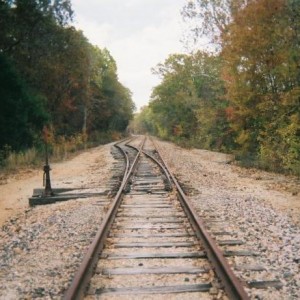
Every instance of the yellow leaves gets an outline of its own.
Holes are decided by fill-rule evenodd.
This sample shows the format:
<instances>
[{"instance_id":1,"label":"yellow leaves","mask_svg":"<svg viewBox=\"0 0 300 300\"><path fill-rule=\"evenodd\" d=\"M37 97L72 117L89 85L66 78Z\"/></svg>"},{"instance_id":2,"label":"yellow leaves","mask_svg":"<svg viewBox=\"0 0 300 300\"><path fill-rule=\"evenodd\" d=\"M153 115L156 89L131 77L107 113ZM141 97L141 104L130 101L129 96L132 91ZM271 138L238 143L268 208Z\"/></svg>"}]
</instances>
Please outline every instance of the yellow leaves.
<instances>
[{"instance_id":1,"label":"yellow leaves","mask_svg":"<svg viewBox=\"0 0 300 300\"><path fill-rule=\"evenodd\" d=\"M227 11L228 21L225 25L225 30L221 32L221 55L223 60L222 77L225 83L228 106L224 111L231 128L234 132L234 138L237 144L238 154L245 157L257 158L259 163L265 167L275 170L292 170L296 173L300 173L300 82L299 75L300 65L299 42L299 30L300 18L298 1L276 0L251 0L247 1L231 0L225 2L231 4L231 10ZM207 0L197 2L207 16L211 17L210 7L215 7L222 10L222 1ZM204 112L198 113L197 117L202 127L210 118L207 107L202 108ZM218 20L210 19L212 24L207 25L211 27L217 26Z\"/></svg>"},{"instance_id":2,"label":"yellow leaves","mask_svg":"<svg viewBox=\"0 0 300 300\"><path fill-rule=\"evenodd\" d=\"M178 137L182 135L183 133L183 129L181 125L180 124L178 125L174 125L173 128L173 135Z\"/></svg>"},{"instance_id":3,"label":"yellow leaves","mask_svg":"<svg viewBox=\"0 0 300 300\"><path fill-rule=\"evenodd\" d=\"M87 139L87 135L85 134L75 134L77 135L69 136L70 137L62 136L57 136L55 141L54 138L51 144L52 154L53 158L63 159L67 157L71 153L84 148L86 145Z\"/></svg>"},{"instance_id":4,"label":"yellow leaves","mask_svg":"<svg viewBox=\"0 0 300 300\"><path fill-rule=\"evenodd\" d=\"M117 141L121 139L122 137L121 133L116 131L112 131L111 136L111 137L113 141Z\"/></svg>"},{"instance_id":5,"label":"yellow leaves","mask_svg":"<svg viewBox=\"0 0 300 300\"><path fill-rule=\"evenodd\" d=\"M53 131L52 133L46 125L45 127L44 125L42 134L43 138L43 141L48 144L53 138Z\"/></svg>"},{"instance_id":6,"label":"yellow leaves","mask_svg":"<svg viewBox=\"0 0 300 300\"><path fill-rule=\"evenodd\" d=\"M297 131L300 130L300 123L299 114L295 114L291 115L289 118L290 123L286 126L278 129L277 131L281 136L283 138L290 140L294 137L299 140L298 141L298 142L300 146L300 138L298 137L297 136Z\"/></svg>"},{"instance_id":7,"label":"yellow leaves","mask_svg":"<svg viewBox=\"0 0 300 300\"><path fill-rule=\"evenodd\" d=\"M296 87L289 91L285 93L282 97L282 104L284 105L288 105L299 106L300 104L300 87L298 86L296 86Z\"/></svg>"},{"instance_id":8,"label":"yellow leaves","mask_svg":"<svg viewBox=\"0 0 300 300\"><path fill-rule=\"evenodd\" d=\"M225 110L226 116L229 121L235 120L234 119L234 108L230 106L231 107L227 107Z\"/></svg>"},{"instance_id":9,"label":"yellow leaves","mask_svg":"<svg viewBox=\"0 0 300 300\"><path fill-rule=\"evenodd\" d=\"M157 127L158 133L160 137L164 138L168 137L168 132L167 128L163 127L158 125Z\"/></svg>"},{"instance_id":10,"label":"yellow leaves","mask_svg":"<svg viewBox=\"0 0 300 300\"><path fill-rule=\"evenodd\" d=\"M245 131L247 130L242 130L239 134L236 139L236 142L241 145L243 145L247 143L248 142L250 135L249 137L249 132Z\"/></svg>"}]
</instances>

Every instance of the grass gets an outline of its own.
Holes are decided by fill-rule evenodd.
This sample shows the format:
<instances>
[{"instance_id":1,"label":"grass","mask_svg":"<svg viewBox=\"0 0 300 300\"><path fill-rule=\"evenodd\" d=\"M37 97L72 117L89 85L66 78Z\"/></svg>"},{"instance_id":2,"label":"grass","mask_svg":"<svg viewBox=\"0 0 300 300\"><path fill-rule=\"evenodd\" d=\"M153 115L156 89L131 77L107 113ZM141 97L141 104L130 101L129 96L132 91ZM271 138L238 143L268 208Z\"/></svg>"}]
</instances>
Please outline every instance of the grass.
<instances>
[{"instance_id":1,"label":"grass","mask_svg":"<svg viewBox=\"0 0 300 300\"><path fill-rule=\"evenodd\" d=\"M48 146L49 152L49 161L54 162L61 161L69 158L80 151L89 148L102 144L105 144L110 142L121 138L121 134L116 132L109 132L107 133L99 133L93 136L91 140L87 141L87 138L80 134L73 136L67 138L62 136L56 138L55 141L51 141ZM21 168L34 168L43 166L45 162L45 151L44 147L34 148L35 147L19 152L11 151L8 146L2 151L0 151L0 173L7 173L14 172Z\"/></svg>"},{"instance_id":2,"label":"grass","mask_svg":"<svg viewBox=\"0 0 300 300\"><path fill-rule=\"evenodd\" d=\"M23 152L18 153L14 152L10 152L4 162L4 169L9 170L15 170L19 168L31 166L36 166L40 163L42 159L42 156L34 147Z\"/></svg>"}]
</instances>

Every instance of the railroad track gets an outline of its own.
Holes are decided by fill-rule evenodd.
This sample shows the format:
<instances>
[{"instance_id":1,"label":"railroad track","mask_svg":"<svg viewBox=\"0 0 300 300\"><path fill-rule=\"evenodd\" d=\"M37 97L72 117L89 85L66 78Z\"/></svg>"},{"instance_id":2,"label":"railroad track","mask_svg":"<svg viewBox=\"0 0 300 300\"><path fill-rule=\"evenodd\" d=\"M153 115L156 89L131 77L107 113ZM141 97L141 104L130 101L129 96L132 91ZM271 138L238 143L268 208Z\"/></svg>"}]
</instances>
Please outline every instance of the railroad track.
<instances>
[{"instance_id":1,"label":"railroad track","mask_svg":"<svg viewBox=\"0 0 300 300\"><path fill-rule=\"evenodd\" d=\"M65 295L65 299L93 299L115 297L124 297L140 299L141 295L163 295L168 298L177 296L181 299L201 298L206 299L249 299L242 284L236 277L224 256L224 252L219 247L206 229L203 222L196 213L174 176L168 171L165 163L159 155L156 145L150 139L138 138L133 140L120 142L116 146L126 159L124 167L124 175L120 182L120 187L99 230L70 286ZM237 245L241 242L233 239L224 241L222 245ZM239 254L226 252L226 256L233 256ZM214 234L222 235L220 231Z\"/></svg>"}]
</instances>

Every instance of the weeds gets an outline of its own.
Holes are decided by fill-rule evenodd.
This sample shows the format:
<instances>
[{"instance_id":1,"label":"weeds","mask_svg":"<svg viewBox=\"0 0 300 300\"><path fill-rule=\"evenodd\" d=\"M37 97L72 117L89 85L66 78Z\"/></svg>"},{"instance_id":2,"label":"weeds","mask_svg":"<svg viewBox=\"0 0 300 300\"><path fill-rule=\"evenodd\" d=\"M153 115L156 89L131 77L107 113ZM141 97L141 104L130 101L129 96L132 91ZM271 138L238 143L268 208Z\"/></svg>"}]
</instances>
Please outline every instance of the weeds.
<instances>
[{"instance_id":1,"label":"weeds","mask_svg":"<svg viewBox=\"0 0 300 300\"><path fill-rule=\"evenodd\" d=\"M87 136L79 134L69 137L60 136L55 139L52 138L48 145L48 149L50 158L50 161L59 161L67 159L72 155L79 151L116 140L120 139L122 136L119 132L98 133L93 134L88 141ZM35 147L19 152L12 151L9 146L5 146L0 152L0 171L5 172L15 171L20 168L42 166L45 161L45 148L40 144Z\"/></svg>"},{"instance_id":2,"label":"weeds","mask_svg":"<svg viewBox=\"0 0 300 300\"><path fill-rule=\"evenodd\" d=\"M23 152L18 153L14 152L10 152L5 161L4 168L9 171L10 170L15 170L21 167L31 166L35 166L39 164L40 161L41 163L41 153L38 152L34 147Z\"/></svg>"}]
</instances>

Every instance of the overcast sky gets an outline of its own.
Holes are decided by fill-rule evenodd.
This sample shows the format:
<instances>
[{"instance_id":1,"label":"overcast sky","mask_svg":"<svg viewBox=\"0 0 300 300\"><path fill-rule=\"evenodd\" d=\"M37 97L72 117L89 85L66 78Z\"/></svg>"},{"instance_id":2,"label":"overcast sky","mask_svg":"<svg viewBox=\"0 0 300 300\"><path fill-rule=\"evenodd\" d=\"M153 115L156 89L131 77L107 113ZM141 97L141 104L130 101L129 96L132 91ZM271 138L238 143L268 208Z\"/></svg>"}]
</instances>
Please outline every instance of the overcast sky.
<instances>
[{"instance_id":1,"label":"overcast sky","mask_svg":"<svg viewBox=\"0 0 300 300\"><path fill-rule=\"evenodd\" d=\"M75 26L82 30L91 43L102 48L106 47L117 62L119 79L127 87L133 92L133 99L136 104L137 108L147 104L153 87L159 83L159 78L151 73L151 68L162 62L167 58L169 54L185 52L181 41L184 26L180 12L186 0L72 0L73 8L75 12Z\"/></svg>"}]
</instances>

